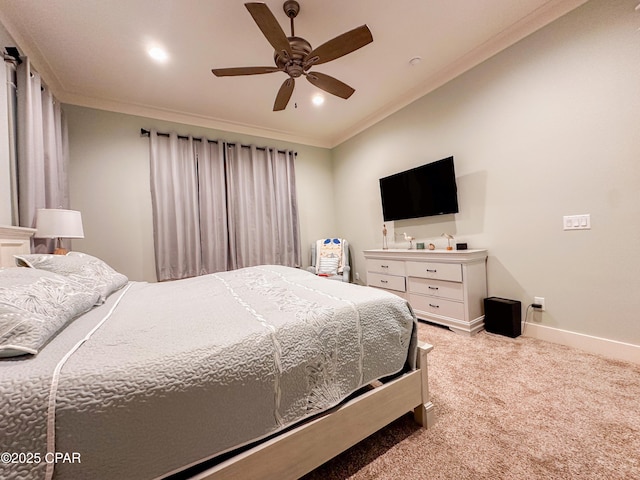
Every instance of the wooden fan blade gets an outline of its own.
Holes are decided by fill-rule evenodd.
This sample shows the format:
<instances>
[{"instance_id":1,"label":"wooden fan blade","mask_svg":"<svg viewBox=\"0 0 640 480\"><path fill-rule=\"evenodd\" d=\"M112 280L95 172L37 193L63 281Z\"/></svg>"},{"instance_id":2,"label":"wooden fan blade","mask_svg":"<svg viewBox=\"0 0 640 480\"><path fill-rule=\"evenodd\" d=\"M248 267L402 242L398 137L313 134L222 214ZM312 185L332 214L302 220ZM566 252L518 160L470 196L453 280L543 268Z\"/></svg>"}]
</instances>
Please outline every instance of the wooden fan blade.
<instances>
[{"instance_id":1,"label":"wooden fan blade","mask_svg":"<svg viewBox=\"0 0 640 480\"><path fill-rule=\"evenodd\" d=\"M216 76L220 77L227 76L254 75L257 74L263 74L275 72L280 71L277 67L232 67L230 68L226 68L212 69L212 73Z\"/></svg>"},{"instance_id":2,"label":"wooden fan blade","mask_svg":"<svg viewBox=\"0 0 640 480\"><path fill-rule=\"evenodd\" d=\"M328 75L317 72L309 72L306 76L308 81L317 87L329 93L342 98L345 99L349 98L355 91L352 87Z\"/></svg>"},{"instance_id":3,"label":"wooden fan blade","mask_svg":"<svg viewBox=\"0 0 640 480\"><path fill-rule=\"evenodd\" d=\"M279 90L276 99L274 103L273 111L280 111L285 109L289 101L294 89L295 84L295 80L290 77L284 81Z\"/></svg>"},{"instance_id":4,"label":"wooden fan blade","mask_svg":"<svg viewBox=\"0 0 640 480\"><path fill-rule=\"evenodd\" d=\"M365 24L352 30L340 35L312 50L304 59L304 63L310 65L315 65L328 62L350 53L372 42L373 38L370 30Z\"/></svg>"},{"instance_id":5,"label":"wooden fan blade","mask_svg":"<svg viewBox=\"0 0 640 480\"><path fill-rule=\"evenodd\" d=\"M265 3L245 3L245 6L264 35L269 42L277 52L286 52L290 59L292 54L290 45L286 35L276 19Z\"/></svg>"}]
</instances>

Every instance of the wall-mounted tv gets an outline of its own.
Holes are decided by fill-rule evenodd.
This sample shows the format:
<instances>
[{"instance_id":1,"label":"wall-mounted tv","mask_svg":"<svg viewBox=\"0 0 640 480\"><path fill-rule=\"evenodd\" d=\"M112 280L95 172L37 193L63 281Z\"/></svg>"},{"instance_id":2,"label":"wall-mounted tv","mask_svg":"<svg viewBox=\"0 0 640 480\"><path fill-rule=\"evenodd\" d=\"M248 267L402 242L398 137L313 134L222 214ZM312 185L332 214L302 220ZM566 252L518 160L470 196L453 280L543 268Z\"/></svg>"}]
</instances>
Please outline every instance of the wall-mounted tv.
<instances>
[{"instance_id":1,"label":"wall-mounted tv","mask_svg":"<svg viewBox=\"0 0 640 480\"><path fill-rule=\"evenodd\" d=\"M457 189L453 156L379 179L384 221L389 221L438 215L458 213Z\"/></svg>"}]
</instances>

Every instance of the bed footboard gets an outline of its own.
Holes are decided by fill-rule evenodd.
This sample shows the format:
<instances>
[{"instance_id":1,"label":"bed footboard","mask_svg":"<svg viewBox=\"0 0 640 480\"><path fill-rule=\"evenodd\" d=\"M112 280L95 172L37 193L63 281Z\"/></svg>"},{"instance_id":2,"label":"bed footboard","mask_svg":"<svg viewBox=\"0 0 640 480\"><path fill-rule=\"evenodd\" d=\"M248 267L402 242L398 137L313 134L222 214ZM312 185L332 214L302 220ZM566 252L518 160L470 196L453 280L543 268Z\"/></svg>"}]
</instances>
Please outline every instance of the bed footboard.
<instances>
[{"instance_id":1,"label":"bed footboard","mask_svg":"<svg viewBox=\"0 0 640 480\"><path fill-rule=\"evenodd\" d=\"M328 413L273 438L233 457L193 477L199 480L215 480L245 478L255 478L279 480L299 478L408 412L414 410L414 417L420 425L429 428L435 421L434 408L429 398L427 363L427 354L433 347L427 344L420 344L418 348L418 369L404 374L365 393L333 409Z\"/></svg>"},{"instance_id":2,"label":"bed footboard","mask_svg":"<svg viewBox=\"0 0 640 480\"><path fill-rule=\"evenodd\" d=\"M418 345L418 361L417 366L421 376L422 403L414 409L414 418L417 423L426 428L430 428L435 422L435 417L434 406L430 400L428 377L427 355L433 348L433 346L429 344L423 343Z\"/></svg>"}]
</instances>

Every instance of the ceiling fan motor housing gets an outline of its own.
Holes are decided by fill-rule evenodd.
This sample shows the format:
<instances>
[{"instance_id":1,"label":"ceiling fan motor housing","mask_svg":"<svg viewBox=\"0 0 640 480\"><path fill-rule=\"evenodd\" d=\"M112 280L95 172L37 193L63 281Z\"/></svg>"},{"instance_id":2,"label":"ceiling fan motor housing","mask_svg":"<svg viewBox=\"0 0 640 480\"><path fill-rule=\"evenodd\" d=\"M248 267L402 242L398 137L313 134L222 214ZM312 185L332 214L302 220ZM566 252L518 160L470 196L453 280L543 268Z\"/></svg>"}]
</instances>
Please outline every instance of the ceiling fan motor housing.
<instances>
[{"instance_id":1,"label":"ceiling fan motor housing","mask_svg":"<svg viewBox=\"0 0 640 480\"><path fill-rule=\"evenodd\" d=\"M288 37L291 48L292 56L289 60L282 52L274 51L274 60L277 67L282 69L292 77L296 78L301 76L305 69L303 62L304 59L312 50L310 43L303 38L293 36L295 37Z\"/></svg>"}]
</instances>

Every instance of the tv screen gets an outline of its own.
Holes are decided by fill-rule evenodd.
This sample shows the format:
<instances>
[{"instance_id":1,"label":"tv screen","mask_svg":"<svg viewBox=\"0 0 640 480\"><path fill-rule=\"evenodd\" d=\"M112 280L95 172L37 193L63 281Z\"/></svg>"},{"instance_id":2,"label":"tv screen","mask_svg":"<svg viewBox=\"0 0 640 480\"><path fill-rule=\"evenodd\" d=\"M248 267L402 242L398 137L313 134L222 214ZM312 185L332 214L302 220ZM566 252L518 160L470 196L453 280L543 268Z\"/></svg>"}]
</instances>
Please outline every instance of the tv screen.
<instances>
[{"instance_id":1,"label":"tv screen","mask_svg":"<svg viewBox=\"0 0 640 480\"><path fill-rule=\"evenodd\" d=\"M457 188L454 167L453 156L444 159L379 179L382 202L383 215L384 221L389 221L438 215L458 213Z\"/></svg>"}]
</instances>

